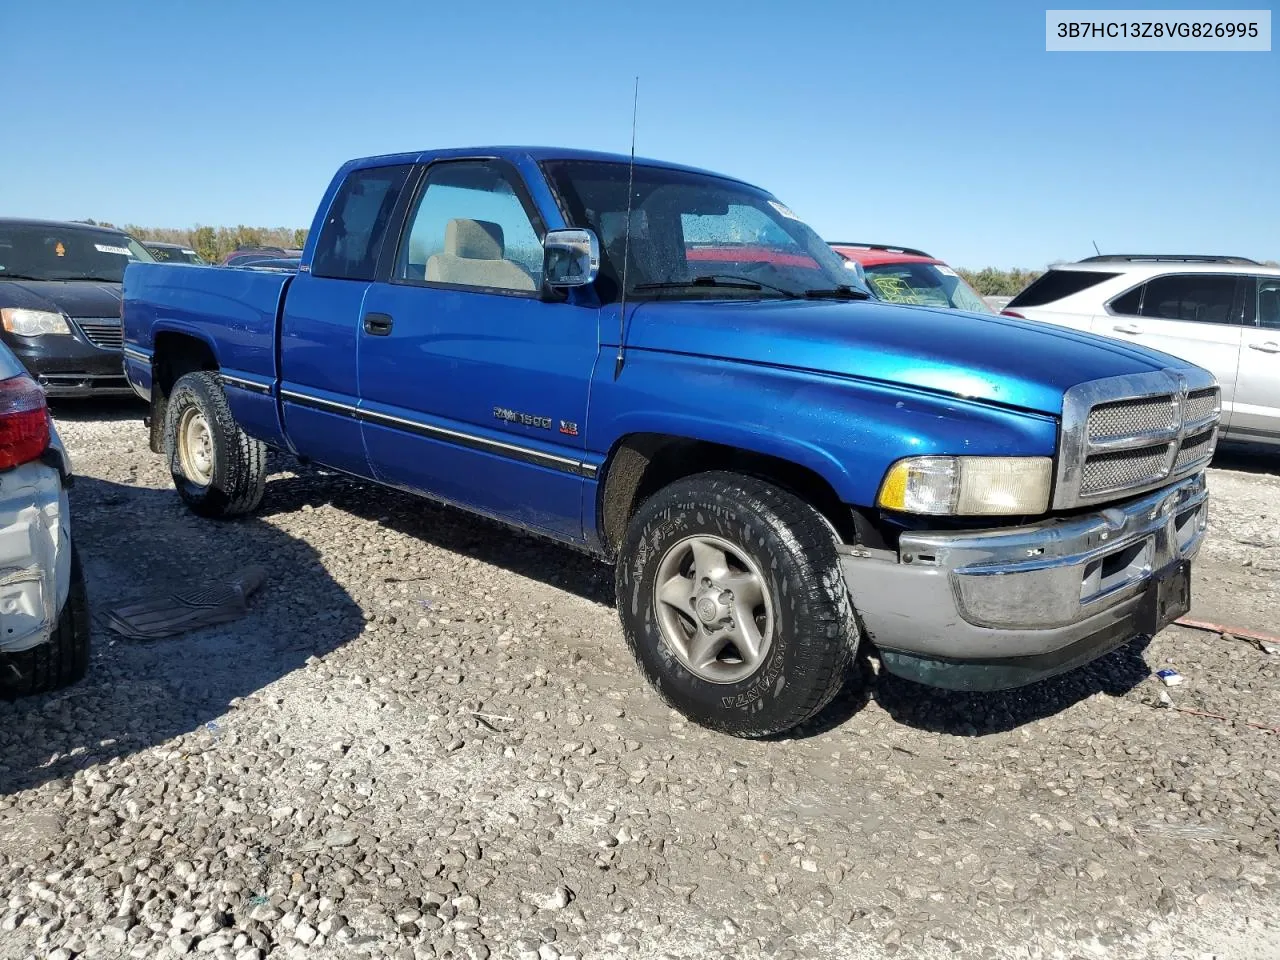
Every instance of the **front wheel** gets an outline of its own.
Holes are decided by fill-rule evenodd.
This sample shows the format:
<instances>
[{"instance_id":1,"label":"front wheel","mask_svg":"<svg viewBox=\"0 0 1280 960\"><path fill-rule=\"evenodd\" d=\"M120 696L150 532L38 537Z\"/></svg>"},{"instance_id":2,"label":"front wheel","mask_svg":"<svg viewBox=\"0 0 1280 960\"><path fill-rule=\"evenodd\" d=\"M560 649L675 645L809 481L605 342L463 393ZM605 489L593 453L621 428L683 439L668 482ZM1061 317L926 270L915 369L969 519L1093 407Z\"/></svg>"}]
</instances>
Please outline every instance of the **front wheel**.
<instances>
[{"instance_id":1,"label":"front wheel","mask_svg":"<svg viewBox=\"0 0 1280 960\"><path fill-rule=\"evenodd\" d=\"M840 571L834 533L822 517L804 501L762 480L715 471L685 478L659 491L639 508L624 537L617 569L617 599L625 637L647 678L670 705L698 724L740 737L762 737L786 731L819 712L839 691L859 638L857 623Z\"/></svg>"},{"instance_id":2,"label":"front wheel","mask_svg":"<svg viewBox=\"0 0 1280 960\"><path fill-rule=\"evenodd\" d=\"M175 486L181 498L193 512L206 517L229 517L252 512L262 500L267 470L265 445L244 433L233 417L221 383L215 373L206 370L185 374L175 383L168 402L165 423L165 445Z\"/></svg>"}]
</instances>

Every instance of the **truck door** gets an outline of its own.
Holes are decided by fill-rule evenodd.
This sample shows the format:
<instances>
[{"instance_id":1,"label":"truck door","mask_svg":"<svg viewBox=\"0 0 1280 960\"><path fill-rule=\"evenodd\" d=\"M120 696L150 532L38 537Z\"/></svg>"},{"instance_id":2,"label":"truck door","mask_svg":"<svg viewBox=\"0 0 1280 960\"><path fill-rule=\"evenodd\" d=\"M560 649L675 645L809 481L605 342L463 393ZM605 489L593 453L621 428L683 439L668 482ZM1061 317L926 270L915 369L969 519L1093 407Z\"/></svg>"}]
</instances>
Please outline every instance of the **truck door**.
<instances>
[{"instance_id":1,"label":"truck door","mask_svg":"<svg viewBox=\"0 0 1280 960\"><path fill-rule=\"evenodd\" d=\"M363 301L373 278L387 228L413 165L353 169L344 179L331 202L312 257L309 271L300 272L288 289L281 325L280 352L281 397L286 435L296 453L353 474L372 477L358 420L357 351Z\"/></svg>"},{"instance_id":2,"label":"truck door","mask_svg":"<svg viewBox=\"0 0 1280 960\"><path fill-rule=\"evenodd\" d=\"M427 167L412 204L388 281L374 283L365 299L359 350L360 410L367 452L378 480L427 494L567 540L582 539L583 443L590 381L598 351L597 307L541 299L543 223L518 171L503 160L442 160Z\"/></svg>"}]
</instances>

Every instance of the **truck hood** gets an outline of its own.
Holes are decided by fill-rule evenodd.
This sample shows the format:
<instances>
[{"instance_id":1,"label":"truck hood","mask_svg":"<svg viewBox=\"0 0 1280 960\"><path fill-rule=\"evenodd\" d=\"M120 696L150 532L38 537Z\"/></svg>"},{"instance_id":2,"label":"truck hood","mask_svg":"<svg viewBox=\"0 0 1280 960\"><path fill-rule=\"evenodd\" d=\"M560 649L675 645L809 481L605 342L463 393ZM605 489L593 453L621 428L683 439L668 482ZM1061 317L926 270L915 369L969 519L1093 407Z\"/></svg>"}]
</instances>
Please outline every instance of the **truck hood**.
<instances>
[{"instance_id":1,"label":"truck hood","mask_svg":"<svg viewBox=\"0 0 1280 960\"><path fill-rule=\"evenodd\" d=\"M871 302L769 301L648 302L638 305L629 322L626 347L689 354L813 371L899 385L1054 415L1062 413L1063 392L1076 384L1094 379L1190 366L1183 360L1095 335L1031 321L929 308Z\"/></svg>"},{"instance_id":2,"label":"truck hood","mask_svg":"<svg viewBox=\"0 0 1280 960\"><path fill-rule=\"evenodd\" d=\"M104 318L120 316L121 284L101 281L45 281L1 280L0 285L0 306L61 312L73 318Z\"/></svg>"}]
</instances>

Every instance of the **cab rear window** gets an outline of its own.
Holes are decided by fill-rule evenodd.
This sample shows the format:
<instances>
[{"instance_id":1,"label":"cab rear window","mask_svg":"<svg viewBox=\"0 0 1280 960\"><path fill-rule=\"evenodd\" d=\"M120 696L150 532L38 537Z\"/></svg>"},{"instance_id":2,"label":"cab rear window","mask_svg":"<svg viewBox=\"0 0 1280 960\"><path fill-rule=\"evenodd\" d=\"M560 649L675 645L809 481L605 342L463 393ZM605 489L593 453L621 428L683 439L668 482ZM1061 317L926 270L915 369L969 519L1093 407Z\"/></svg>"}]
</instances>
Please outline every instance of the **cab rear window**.
<instances>
[{"instance_id":1,"label":"cab rear window","mask_svg":"<svg viewBox=\"0 0 1280 960\"><path fill-rule=\"evenodd\" d=\"M1089 271L1050 270L1031 284L1009 303L1005 309L1043 306L1076 294L1116 277L1117 273Z\"/></svg>"}]
</instances>

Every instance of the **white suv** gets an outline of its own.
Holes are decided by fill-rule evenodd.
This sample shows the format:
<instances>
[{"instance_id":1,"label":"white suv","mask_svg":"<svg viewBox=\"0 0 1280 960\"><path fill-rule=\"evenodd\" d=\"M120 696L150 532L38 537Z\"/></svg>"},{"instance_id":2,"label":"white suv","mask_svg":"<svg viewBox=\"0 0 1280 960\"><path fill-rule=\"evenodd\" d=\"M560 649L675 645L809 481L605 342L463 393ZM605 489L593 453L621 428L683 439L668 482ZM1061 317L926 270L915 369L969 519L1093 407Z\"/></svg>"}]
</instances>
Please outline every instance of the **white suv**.
<instances>
[{"instance_id":1,"label":"white suv","mask_svg":"<svg viewBox=\"0 0 1280 960\"><path fill-rule=\"evenodd\" d=\"M1007 315L1075 328L1156 349L1206 367L1216 375L1222 388L1222 437L1227 439L1280 445L1280 269L1238 257L1106 255L1053 267L1010 302L1003 312Z\"/></svg>"}]
</instances>

